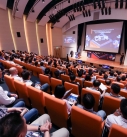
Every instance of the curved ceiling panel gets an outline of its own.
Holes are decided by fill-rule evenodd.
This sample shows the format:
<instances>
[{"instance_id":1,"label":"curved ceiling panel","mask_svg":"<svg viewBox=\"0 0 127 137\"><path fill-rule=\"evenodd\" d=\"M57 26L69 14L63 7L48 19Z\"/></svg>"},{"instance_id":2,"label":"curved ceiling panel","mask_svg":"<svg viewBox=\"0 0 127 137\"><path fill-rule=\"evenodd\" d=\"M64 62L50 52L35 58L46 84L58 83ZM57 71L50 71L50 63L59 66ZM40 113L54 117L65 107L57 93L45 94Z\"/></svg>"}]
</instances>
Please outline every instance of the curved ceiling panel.
<instances>
[{"instance_id":1,"label":"curved ceiling panel","mask_svg":"<svg viewBox=\"0 0 127 137\"><path fill-rule=\"evenodd\" d=\"M45 2L41 2L43 1L41 0L34 6L34 12L32 12L32 8L30 11L27 18L27 21L34 22L35 22L37 17L43 8L51 2L51 0L45 0Z\"/></svg>"},{"instance_id":2,"label":"curved ceiling panel","mask_svg":"<svg viewBox=\"0 0 127 137\"><path fill-rule=\"evenodd\" d=\"M57 27L62 28L69 20L67 16L63 16L60 20L60 22L58 22L53 26ZM74 16L76 17L82 14L81 12L78 12L74 13Z\"/></svg>"},{"instance_id":3,"label":"curved ceiling panel","mask_svg":"<svg viewBox=\"0 0 127 137\"><path fill-rule=\"evenodd\" d=\"M74 5L73 4L82 1L82 0L77 0L77 1L70 1L70 3L68 3L68 1L64 2L62 5L62 7L64 10L66 8ZM37 24L42 25L43 24L43 25L46 25L44 24L45 21L46 23L49 21L49 17L48 18L47 17L45 18L45 16L42 17L42 19L39 21L39 23ZM56 14L57 13L57 10L51 8L52 10L49 11L46 15L49 15L53 13L53 14ZM56 6L57 9L60 10L59 8L59 6ZM46 21L47 18L47 21ZM53 12L51 13L51 12Z\"/></svg>"},{"instance_id":4,"label":"curved ceiling panel","mask_svg":"<svg viewBox=\"0 0 127 137\"><path fill-rule=\"evenodd\" d=\"M19 1L16 6L16 1L18 0L15 0L14 3L13 7L13 11L12 14L14 15L15 14L15 17L22 18L25 8L28 2L28 0L19 0ZM16 12L15 13L15 8L16 8Z\"/></svg>"},{"instance_id":5,"label":"curved ceiling panel","mask_svg":"<svg viewBox=\"0 0 127 137\"><path fill-rule=\"evenodd\" d=\"M0 8L5 9L6 9L7 4L7 0L0 0Z\"/></svg>"}]
</instances>

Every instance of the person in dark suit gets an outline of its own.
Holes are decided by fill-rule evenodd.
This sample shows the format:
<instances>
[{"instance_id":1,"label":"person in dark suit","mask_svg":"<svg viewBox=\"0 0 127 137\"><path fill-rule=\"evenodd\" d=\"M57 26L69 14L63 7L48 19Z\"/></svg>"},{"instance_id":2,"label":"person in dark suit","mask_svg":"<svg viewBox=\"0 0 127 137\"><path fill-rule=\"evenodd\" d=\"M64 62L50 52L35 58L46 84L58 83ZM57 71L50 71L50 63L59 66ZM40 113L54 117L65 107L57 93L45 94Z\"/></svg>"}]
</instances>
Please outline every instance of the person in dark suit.
<instances>
[{"instance_id":1,"label":"person in dark suit","mask_svg":"<svg viewBox=\"0 0 127 137\"><path fill-rule=\"evenodd\" d=\"M124 53L122 53L120 59L120 66L123 62L124 58Z\"/></svg>"}]
</instances>

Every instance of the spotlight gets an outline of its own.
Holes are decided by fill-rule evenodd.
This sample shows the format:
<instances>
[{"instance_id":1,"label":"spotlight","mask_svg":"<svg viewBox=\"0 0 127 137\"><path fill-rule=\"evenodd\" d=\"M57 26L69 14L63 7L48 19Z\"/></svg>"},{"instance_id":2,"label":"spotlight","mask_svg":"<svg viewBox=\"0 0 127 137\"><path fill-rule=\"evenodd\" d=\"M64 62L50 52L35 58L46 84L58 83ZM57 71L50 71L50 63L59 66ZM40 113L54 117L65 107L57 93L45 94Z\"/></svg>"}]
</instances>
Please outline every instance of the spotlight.
<instances>
[{"instance_id":1,"label":"spotlight","mask_svg":"<svg viewBox=\"0 0 127 137\"><path fill-rule=\"evenodd\" d=\"M104 15L104 11L102 7L101 10L101 14Z\"/></svg>"},{"instance_id":2,"label":"spotlight","mask_svg":"<svg viewBox=\"0 0 127 137\"><path fill-rule=\"evenodd\" d=\"M107 7L105 7L105 15L107 15Z\"/></svg>"},{"instance_id":3,"label":"spotlight","mask_svg":"<svg viewBox=\"0 0 127 137\"><path fill-rule=\"evenodd\" d=\"M85 18L85 14L83 10L82 13Z\"/></svg>"},{"instance_id":4,"label":"spotlight","mask_svg":"<svg viewBox=\"0 0 127 137\"><path fill-rule=\"evenodd\" d=\"M85 11L86 17L88 17L88 13L86 9Z\"/></svg>"},{"instance_id":5,"label":"spotlight","mask_svg":"<svg viewBox=\"0 0 127 137\"><path fill-rule=\"evenodd\" d=\"M88 13L88 15L91 16L91 13L89 8Z\"/></svg>"},{"instance_id":6,"label":"spotlight","mask_svg":"<svg viewBox=\"0 0 127 137\"><path fill-rule=\"evenodd\" d=\"M115 5L115 9L119 8L118 7L118 0L116 0Z\"/></svg>"},{"instance_id":7,"label":"spotlight","mask_svg":"<svg viewBox=\"0 0 127 137\"><path fill-rule=\"evenodd\" d=\"M108 12L109 10L109 15L111 15L111 7L109 7Z\"/></svg>"},{"instance_id":8,"label":"spotlight","mask_svg":"<svg viewBox=\"0 0 127 137\"><path fill-rule=\"evenodd\" d=\"M123 7L123 0L120 0L120 9L124 8Z\"/></svg>"}]
</instances>

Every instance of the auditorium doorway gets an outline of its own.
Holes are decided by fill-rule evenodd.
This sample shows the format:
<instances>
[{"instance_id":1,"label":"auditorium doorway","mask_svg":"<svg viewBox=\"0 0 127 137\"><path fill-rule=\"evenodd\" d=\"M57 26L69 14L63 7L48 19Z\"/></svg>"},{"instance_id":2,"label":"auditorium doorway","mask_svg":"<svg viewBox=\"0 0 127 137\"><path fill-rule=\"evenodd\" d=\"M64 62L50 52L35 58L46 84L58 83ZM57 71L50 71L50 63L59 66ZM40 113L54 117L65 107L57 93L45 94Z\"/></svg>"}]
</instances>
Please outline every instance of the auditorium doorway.
<instances>
[{"instance_id":1,"label":"auditorium doorway","mask_svg":"<svg viewBox=\"0 0 127 137\"><path fill-rule=\"evenodd\" d=\"M54 47L54 57L61 58L61 47Z\"/></svg>"}]
</instances>

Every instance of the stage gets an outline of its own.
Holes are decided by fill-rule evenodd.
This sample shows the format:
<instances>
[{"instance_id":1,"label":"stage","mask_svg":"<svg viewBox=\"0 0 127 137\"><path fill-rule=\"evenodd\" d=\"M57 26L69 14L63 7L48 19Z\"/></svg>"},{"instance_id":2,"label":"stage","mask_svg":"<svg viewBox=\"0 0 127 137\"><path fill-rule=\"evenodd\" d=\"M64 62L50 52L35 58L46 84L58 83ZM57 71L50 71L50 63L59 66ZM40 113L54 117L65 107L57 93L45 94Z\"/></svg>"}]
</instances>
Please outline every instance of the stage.
<instances>
[{"instance_id":1,"label":"stage","mask_svg":"<svg viewBox=\"0 0 127 137\"><path fill-rule=\"evenodd\" d=\"M69 60L73 61L76 60L81 60L87 64L90 65L88 64L93 63L94 66L99 67L99 65L109 65L110 67L114 67L114 70L124 71L125 72L126 71L127 73L127 66L122 65L121 66L119 62L104 60L100 59L86 58L88 57L84 58L86 57L81 57L77 59L78 58L70 57L69 56Z\"/></svg>"}]
</instances>

